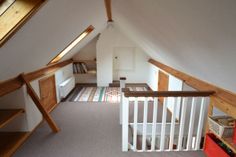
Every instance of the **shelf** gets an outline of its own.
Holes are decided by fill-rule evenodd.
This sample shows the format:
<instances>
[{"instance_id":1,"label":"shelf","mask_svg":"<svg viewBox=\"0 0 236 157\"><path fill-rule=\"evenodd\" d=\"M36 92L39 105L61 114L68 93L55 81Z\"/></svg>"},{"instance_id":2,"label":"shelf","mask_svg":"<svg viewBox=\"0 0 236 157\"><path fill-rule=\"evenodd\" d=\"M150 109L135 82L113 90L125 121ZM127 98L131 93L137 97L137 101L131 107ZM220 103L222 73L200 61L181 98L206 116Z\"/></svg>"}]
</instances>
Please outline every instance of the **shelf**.
<instances>
[{"instance_id":1,"label":"shelf","mask_svg":"<svg viewBox=\"0 0 236 157\"><path fill-rule=\"evenodd\" d=\"M96 64L96 60L77 60L72 62L77 63L81 63L82 62L90 64Z\"/></svg>"},{"instance_id":2,"label":"shelf","mask_svg":"<svg viewBox=\"0 0 236 157\"><path fill-rule=\"evenodd\" d=\"M0 132L0 156L8 157L12 156L14 152L18 149L29 136L30 134L30 132Z\"/></svg>"},{"instance_id":3,"label":"shelf","mask_svg":"<svg viewBox=\"0 0 236 157\"><path fill-rule=\"evenodd\" d=\"M222 140L223 144L224 142L226 146L227 145L236 155L236 144L233 143L233 139L231 138L220 138L220 140Z\"/></svg>"},{"instance_id":4,"label":"shelf","mask_svg":"<svg viewBox=\"0 0 236 157\"><path fill-rule=\"evenodd\" d=\"M0 128L4 127L4 126L10 122L19 115L25 111L22 109L1 109L0 112Z\"/></svg>"},{"instance_id":5,"label":"shelf","mask_svg":"<svg viewBox=\"0 0 236 157\"><path fill-rule=\"evenodd\" d=\"M220 137L216 134L213 132L211 131L209 132L213 134L219 139L226 145L236 154L236 144L233 143L233 139L231 138L222 138Z\"/></svg>"}]
</instances>

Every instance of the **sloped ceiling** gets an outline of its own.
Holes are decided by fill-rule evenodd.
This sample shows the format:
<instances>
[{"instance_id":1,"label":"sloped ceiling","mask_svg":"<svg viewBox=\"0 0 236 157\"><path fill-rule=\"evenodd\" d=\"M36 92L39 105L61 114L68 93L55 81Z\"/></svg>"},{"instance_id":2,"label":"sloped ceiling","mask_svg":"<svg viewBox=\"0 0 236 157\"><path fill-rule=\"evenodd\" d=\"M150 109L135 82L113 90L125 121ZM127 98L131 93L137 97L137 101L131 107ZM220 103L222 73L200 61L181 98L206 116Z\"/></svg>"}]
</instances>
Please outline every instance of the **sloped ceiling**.
<instances>
[{"instance_id":1,"label":"sloped ceiling","mask_svg":"<svg viewBox=\"0 0 236 157\"><path fill-rule=\"evenodd\" d=\"M236 8L236 0L127 0L113 0L113 14L115 23L119 25L120 29L124 32L139 45L151 56L155 59L191 75L229 90L236 92Z\"/></svg>"},{"instance_id":2,"label":"sloped ceiling","mask_svg":"<svg viewBox=\"0 0 236 157\"><path fill-rule=\"evenodd\" d=\"M90 25L94 25L95 29L94 31L74 48L71 53L62 59L72 58L73 54L77 52L93 38L106 27L106 15L103 0L48 0L45 4L23 27L5 44L0 48L0 80L4 80L17 75L22 72L27 72L35 70L43 67L54 57L62 50L74 39L83 31Z\"/></svg>"},{"instance_id":3,"label":"sloped ceiling","mask_svg":"<svg viewBox=\"0 0 236 157\"><path fill-rule=\"evenodd\" d=\"M236 92L236 8L236 0L112 0L113 17L115 24L141 47L153 58L184 72L229 90ZM95 30L66 56L64 60L70 58L76 53L93 38L106 27L106 15L103 0L48 0L44 6L0 49L0 81L13 77L22 72L29 72L44 66L69 43L85 29L90 25L94 26Z\"/></svg>"}]
</instances>

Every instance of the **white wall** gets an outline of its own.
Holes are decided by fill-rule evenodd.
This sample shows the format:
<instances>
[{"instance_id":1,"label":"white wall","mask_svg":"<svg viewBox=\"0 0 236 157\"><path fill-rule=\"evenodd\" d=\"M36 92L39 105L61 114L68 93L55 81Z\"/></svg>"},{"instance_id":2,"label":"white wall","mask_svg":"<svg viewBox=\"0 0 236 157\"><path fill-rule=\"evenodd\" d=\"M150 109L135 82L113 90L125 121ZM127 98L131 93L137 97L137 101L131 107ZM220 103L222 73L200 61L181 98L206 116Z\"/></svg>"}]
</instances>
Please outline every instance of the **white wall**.
<instances>
[{"instance_id":1,"label":"white wall","mask_svg":"<svg viewBox=\"0 0 236 157\"><path fill-rule=\"evenodd\" d=\"M150 0L146 1L140 0L120 0L113 2L113 13L114 19L119 25L120 29L148 53L151 57L179 70L203 80L234 92L236 92L236 64L235 60L236 56L236 19L235 21L236 13L236 0L180 0L176 1L170 0Z\"/></svg>"},{"instance_id":2,"label":"white wall","mask_svg":"<svg viewBox=\"0 0 236 157\"><path fill-rule=\"evenodd\" d=\"M148 80L147 83L152 90L157 91L158 89L158 84L159 72L159 68L151 64L149 64L149 68L148 72L149 72L148 76Z\"/></svg>"},{"instance_id":3,"label":"white wall","mask_svg":"<svg viewBox=\"0 0 236 157\"><path fill-rule=\"evenodd\" d=\"M161 71L168 75L169 77L168 91L182 91L183 89L183 81L173 76L168 73L165 72L153 65L149 63L149 70L148 79L147 83L152 90L157 91L158 89L158 83L159 75L159 71ZM167 107L171 113L172 111L173 113L173 108L175 101L175 99L170 97L167 100ZM179 119L180 109L181 105L180 104L181 102L179 98L178 101L176 103L176 119Z\"/></svg>"},{"instance_id":4,"label":"white wall","mask_svg":"<svg viewBox=\"0 0 236 157\"><path fill-rule=\"evenodd\" d=\"M26 105L24 97L24 89L22 88L19 89L7 95L0 97L0 109L20 109L25 108L26 110ZM9 124L3 128L0 129L0 131L20 131L27 131L29 126L28 125L27 120L27 116L26 114L22 114L17 118L16 118ZM27 109L29 109L28 107Z\"/></svg>"},{"instance_id":5,"label":"white wall","mask_svg":"<svg viewBox=\"0 0 236 157\"><path fill-rule=\"evenodd\" d=\"M97 42L99 35L93 39L78 52L73 56L73 60L92 60L92 61L96 59L96 48ZM97 80L96 73L88 73L84 74L83 73L79 74L74 74L75 78L75 82L78 83L97 83ZM91 70L95 71L97 66L96 63L88 63L90 62L86 63L88 70Z\"/></svg>"},{"instance_id":6,"label":"white wall","mask_svg":"<svg viewBox=\"0 0 236 157\"><path fill-rule=\"evenodd\" d=\"M73 56L73 60L92 60L96 59L96 47L97 41L99 36L97 36L93 39L86 45Z\"/></svg>"},{"instance_id":7,"label":"white wall","mask_svg":"<svg viewBox=\"0 0 236 157\"><path fill-rule=\"evenodd\" d=\"M145 83L147 82L148 74L148 56L141 50L139 46L138 46L118 30L115 25L112 25L102 32L97 43L97 80L98 86L106 86L113 81L113 56L114 50L115 48L132 47L135 49L134 68L133 70L119 70L118 72L120 77L126 77L128 83Z\"/></svg>"},{"instance_id":8,"label":"white wall","mask_svg":"<svg viewBox=\"0 0 236 157\"><path fill-rule=\"evenodd\" d=\"M31 131L41 122L42 118L42 116L38 109L27 92L27 91L25 84L22 88L2 97L0 97L0 108L3 109L9 109L9 108L13 109L18 108L23 108L25 111L25 113L21 115L12 122L2 129L0 129L0 131ZM56 86L57 100L58 104L60 102L59 91L59 84L68 78L72 76L73 76L72 65L73 64L70 64L58 70L54 73L55 75ZM49 74L49 75L42 77L31 82L31 85L35 91L38 96L40 97L39 83L38 81L43 78L51 75L53 74Z\"/></svg>"},{"instance_id":9,"label":"white wall","mask_svg":"<svg viewBox=\"0 0 236 157\"><path fill-rule=\"evenodd\" d=\"M56 86L57 102L59 103L61 99L60 100L59 87L60 83L61 83L67 79L74 76L73 73L73 68L72 66L74 65L70 64L66 66L55 72L55 78Z\"/></svg>"},{"instance_id":10,"label":"white wall","mask_svg":"<svg viewBox=\"0 0 236 157\"><path fill-rule=\"evenodd\" d=\"M70 59L75 54L85 45L102 31L106 25L106 14L104 6L104 1L100 0L73 0L69 1L61 0L48 0L30 20L28 21L0 48L0 81L14 77L23 72L29 72L43 67L69 44L73 40L86 29L89 25L93 25L96 28L62 59Z\"/></svg>"}]
</instances>

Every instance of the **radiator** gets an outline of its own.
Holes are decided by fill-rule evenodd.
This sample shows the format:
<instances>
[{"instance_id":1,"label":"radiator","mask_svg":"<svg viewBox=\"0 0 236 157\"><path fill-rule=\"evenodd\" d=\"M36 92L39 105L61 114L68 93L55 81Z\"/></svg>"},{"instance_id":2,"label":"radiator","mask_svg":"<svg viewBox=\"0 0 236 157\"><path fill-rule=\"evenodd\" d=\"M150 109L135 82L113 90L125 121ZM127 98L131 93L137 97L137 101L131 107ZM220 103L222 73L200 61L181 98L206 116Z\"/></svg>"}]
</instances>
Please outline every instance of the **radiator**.
<instances>
[{"instance_id":1,"label":"radiator","mask_svg":"<svg viewBox=\"0 0 236 157\"><path fill-rule=\"evenodd\" d=\"M72 90L75 86L75 78L73 77L71 77L61 83L60 85L59 83L59 88L60 98L65 98Z\"/></svg>"}]
</instances>

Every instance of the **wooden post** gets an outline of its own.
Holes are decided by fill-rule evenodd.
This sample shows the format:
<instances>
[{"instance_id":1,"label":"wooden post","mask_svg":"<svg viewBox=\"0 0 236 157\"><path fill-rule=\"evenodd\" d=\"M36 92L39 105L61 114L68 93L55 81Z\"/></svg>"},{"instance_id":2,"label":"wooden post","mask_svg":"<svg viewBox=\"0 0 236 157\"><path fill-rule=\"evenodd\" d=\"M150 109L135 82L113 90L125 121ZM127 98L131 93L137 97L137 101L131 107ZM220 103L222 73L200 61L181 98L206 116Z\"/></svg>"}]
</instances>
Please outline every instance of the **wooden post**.
<instances>
[{"instance_id":1,"label":"wooden post","mask_svg":"<svg viewBox=\"0 0 236 157\"><path fill-rule=\"evenodd\" d=\"M205 133L203 148L205 147L206 137L207 132L208 134L209 128L208 121L208 117L213 115L213 107L214 109L213 102L214 104L213 96L210 96L210 102L208 108L208 112L206 121L205 126L205 131L204 135Z\"/></svg>"},{"instance_id":2,"label":"wooden post","mask_svg":"<svg viewBox=\"0 0 236 157\"><path fill-rule=\"evenodd\" d=\"M52 118L43 106L40 100L40 99L30 84L30 82L26 79L24 74L22 74L20 75L23 81L26 85L28 93L39 110L42 114L44 118L45 119L52 130L52 131L56 133L57 131L58 133L60 129L58 128L56 124L53 120Z\"/></svg>"}]
</instances>

